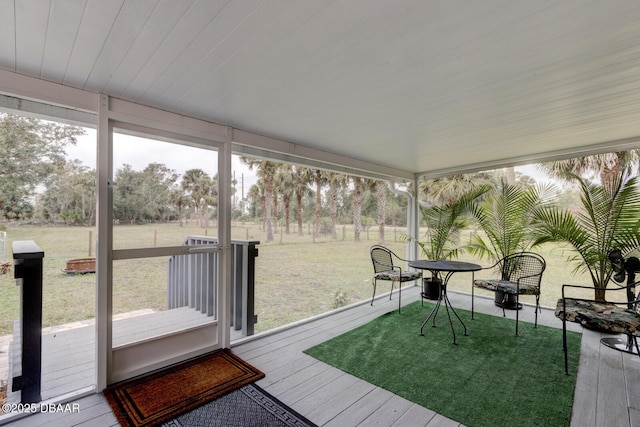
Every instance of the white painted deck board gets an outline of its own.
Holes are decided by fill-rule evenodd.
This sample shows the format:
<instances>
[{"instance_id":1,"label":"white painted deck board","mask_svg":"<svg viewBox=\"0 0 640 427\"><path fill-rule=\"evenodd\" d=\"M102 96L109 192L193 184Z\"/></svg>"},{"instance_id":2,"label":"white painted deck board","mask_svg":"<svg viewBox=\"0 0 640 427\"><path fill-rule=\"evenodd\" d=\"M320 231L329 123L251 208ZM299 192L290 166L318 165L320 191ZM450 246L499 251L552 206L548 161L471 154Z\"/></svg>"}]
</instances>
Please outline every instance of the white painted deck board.
<instances>
[{"instance_id":1,"label":"white painted deck board","mask_svg":"<svg viewBox=\"0 0 640 427\"><path fill-rule=\"evenodd\" d=\"M302 353L303 350L365 323L384 313L398 308L395 294L392 302L381 296L372 307L367 304L352 307L316 320L272 333L263 333L232 346L232 351L267 374L258 384L300 413L319 425L362 425L446 427L460 427L458 423L316 360ZM599 343L602 334L584 330L571 426L640 426L640 413L638 399L640 392L640 358L608 349ZM71 414L64 417L50 414L40 414L14 422L19 426L48 425L88 425L109 426L117 424L104 398L100 394L77 400L82 409L80 414ZM493 304L493 298L475 296L475 311L502 316L502 310ZM450 298L455 308L471 309L471 296L450 292ZM541 325L561 327L561 323L550 309L544 309L538 320ZM416 287L403 290L403 303L409 303L419 299ZM534 320L533 306L525 305L520 317L523 322ZM471 334L473 330L473 321L463 317ZM524 337L528 332L528 325L522 324L520 332ZM578 325L568 324L570 330L582 331ZM558 357L562 357L561 342L558 342ZM514 319L514 312L507 310L507 317Z\"/></svg>"}]
</instances>

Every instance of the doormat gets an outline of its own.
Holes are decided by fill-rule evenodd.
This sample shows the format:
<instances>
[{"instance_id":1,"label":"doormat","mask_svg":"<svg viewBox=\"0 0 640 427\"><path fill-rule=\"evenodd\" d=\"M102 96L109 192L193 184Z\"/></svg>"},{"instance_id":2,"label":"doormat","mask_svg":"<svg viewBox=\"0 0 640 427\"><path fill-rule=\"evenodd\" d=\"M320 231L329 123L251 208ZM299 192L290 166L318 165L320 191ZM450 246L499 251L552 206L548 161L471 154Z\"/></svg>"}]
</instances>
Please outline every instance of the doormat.
<instances>
[{"instance_id":1,"label":"doormat","mask_svg":"<svg viewBox=\"0 0 640 427\"><path fill-rule=\"evenodd\" d=\"M264 373L240 359L227 349L222 349L163 369L144 376L124 381L108 387L103 392L120 423L126 426L150 426L174 419L178 416L223 395L264 377Z\"/></svg>"},{"instance_id":2,"label":"doormat","mask_svg":"<svg viewBox=\"0 0 640 427\"><path fill-rule=\"evenodd\" d=\"M190 411L162 425L164 427L227 427L231 426L254 427L315 427L316 425L283 403L255 384L249 384Z\"/></svg>"}]
</instances>

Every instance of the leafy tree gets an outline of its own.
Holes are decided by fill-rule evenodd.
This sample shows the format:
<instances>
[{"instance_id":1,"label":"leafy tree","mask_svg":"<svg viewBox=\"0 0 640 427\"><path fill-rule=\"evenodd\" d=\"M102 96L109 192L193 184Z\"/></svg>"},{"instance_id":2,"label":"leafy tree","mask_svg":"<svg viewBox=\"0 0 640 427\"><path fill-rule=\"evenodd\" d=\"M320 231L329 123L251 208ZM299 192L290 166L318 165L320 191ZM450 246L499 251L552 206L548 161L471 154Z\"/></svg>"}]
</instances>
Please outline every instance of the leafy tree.
<instances>
[{"instance_id":1,"label":"leafy tree","mask_svg":"<svg viewBox=\"0 0 640 427\"><path fill-rule=\"evenodd\" d=\"M179 176L175 171L160 163L150 163L142 172L142 188L140 189L146 202L146 217L155 220L167 221L172 209L174 202L172 190L175 190L177 181Z\"/></svg>"},{"instance_id":2,"label":"leafy tree","mask_svg":"<svg viewBox=\"0 0 640 427\"><path fill-rule=\"evenodd\" d=\"M57 167L44 181L45 191L37 197L36 215L45 220L61 220L71 224L80 223L93 224L95 220L96 208L96 172L81 164L80 160L66 161L61 167Z\"/></svg>"},{"instance_id":3,"label":"leafy tree","mask_svg":"<svg viewBox=\"0 0 640 427\"><path fill-rule=\"evenodd\" d=\"M139 220L143 219L146 207L145 203L146 201L141 189L143 185L143 172L135 171L130 164L125 164L114 173L114 181L116 185L114 187L114 219L127 221L134 225Z\"/></svg>"},{"instance_id":4,"label":"leafy tree","mask_svg":"<svg viewBox=\"0 0 640 427\"><path fill-rule=\"evenodd\" d=\"M32 208L29 201L36 189L55 168L63 166L65 159L65 146L74 145L77 141L76 137L85 133L83 129L78 127L8 114L0 113L0 216L8 219L24 217L30 215Z\"/></svg>"}]
</instances>

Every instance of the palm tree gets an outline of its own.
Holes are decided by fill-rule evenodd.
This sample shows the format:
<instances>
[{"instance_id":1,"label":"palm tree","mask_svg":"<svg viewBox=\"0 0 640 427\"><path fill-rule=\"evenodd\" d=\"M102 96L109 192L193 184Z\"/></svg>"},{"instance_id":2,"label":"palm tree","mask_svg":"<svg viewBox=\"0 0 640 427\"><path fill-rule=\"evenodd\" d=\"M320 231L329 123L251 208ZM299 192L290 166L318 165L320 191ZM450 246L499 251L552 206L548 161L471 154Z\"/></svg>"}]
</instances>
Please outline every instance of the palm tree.
<instances>
[{"instance_id":1,"label":"palm tree","mask_svg":"<svg viewBox=\"0 0 640 427\"><path fill-rule=\"evenodd\" d=\"M265 193L265 200L268 201L272 200L273 194L273 185L274 177L279 166L279 164L264 160L251 159L244 157L240 157L241 161L249 166L249 170L256 168L257 175L261 182ZM264 218L266 219L265 223L265 227L267 235L266 240L270 242L274 241L272 222L272 206L270 202L265 202Z\"/></svg>"},{"instance_id":2,"label":"palm tree","mask_svg":"<svg viewBox=\"0 0 640 427\"><path fill-rule=\"evenodd\" d=\"M385 244L385 234L386 212L387 191L388 189L386 181L380 180L375 181L376 198L378 218L378 226L379 230L378 237L378 244L383 245Z\"/></svg>"},{"instance_id":3,"label":"palm tree","mask_svg":"<svg viewBox=\"0 0 640 427\"><path fill-rule=\"evenodd\" d=\"M344 187L348 184L349 180L349 176L344 174L330 172L327 175L327 180L329 184L329 194L332 226L331 235L332 239L337 240L337 235L336 227L337 221L338 199L338 190Z\"/></svg>"},{"instance_id":4,"label":"palm tree","mask_svg":"<svg viewBox=\"0 0 640 427\"><path fill-rule=\"evenodd\" d=\"M628 150L630 151L607 153L544 163L539 164L538 167L551 176L568 181L573 181L576 176L586 176L590 175L597 176L602 184L608 186L615 186L620 176L624 175L628 176L637 174L640 164L640 150Z\"/></svg>"},{"instance_id":5,"label":"palm tree","mask_svg":"<svg viewBox=\"0 0 640 427\"><path fill-rule=\"evenodd\" d=\"M465 248L460 246L460 233L469 226L470 213L474 207L474 202L491 189L487 184L468 191L460 196L459 200L439 205L432 205L428 207L419 204L421 218L427 228L424 241L417 242L425 256L431 260L441 260L458 257L458 252Z\"/></svg>"},{"instance_id":6,"label":"palm tree","mask_svg":"<svg viewBox=\"0 0 640 427\"><path fill-rule=\"evenodd\" d=\"M420 198L431 204L450 203L454 203L462 197L468 192L484 184L488 183L491 179L489 174L485 173L476 173L472 174L456 175L439 178L420 180L418 184L419 190Z\"/></svg>"},{"instance_id":7,"label":"palm tree","mask_svg":"<svg viewBox=\"0 0 640 427\"><path fill-rule=\"evenodd\" d=\"M291 200L294 194L294 176L293 167L290 165L283 165L276 174L274 180L274 190L282 199L284 209L285 225L285 233L290 235L290 218Z\"/></svg>"},{"instance_id":8,"label":"palm tree","mask_svg":"<svg viewBox=\"0 0 640 427\"><path fill-rule=\"evenodd\" d=\"M605 291L612 274L611 266L606 254L610 249L619 248L625 256L640 245L640 225L638 221L640 214L640 190L637 176L630 179L628 174L623 173L608 183L604 184L596 184L574 174L573 179L577 180L581 189L581 211L574 213L566 209L560 210L550 207L539 209L535 212L537 223L535 229L537 237L534 244L560 241L569 243L577 253L569 258L569 262L577 262L576 271L586 271L590 274L595 290L595 299L604 301Z\"/></svg>"},{"instance_id":9,"label":"palm tree","mask_svg":"<svg viewBox=\"0 0 640 427\"><path fill-rule=\"evenodd\" d=\"M471 211L486 236L475 235L469 247L470 252L482 258L486 256L496 262L506 256L515 252L527 250L532 247L535 239L531 234L534 217L536 211L550 204L555 193L555 188L551 186L525 186L508 184L505 179L501 179L483 202L471 205Z\"/></svg>"},{"instance_id":10,"label":"palm tree","mask_svg":"<svg viewBox=\"0 0 640 427\"><path fill-rule=\"evenodd\" d=\"M190 169L185 172L182 179L181 184L182 189L186 192L188 196L189 204L194 208L199 225L203 227L208 227L209 218L208 213L208 207L217 204L217 177L211 177L201 169Z\"/></svg>"},{"instance_id":11,"label":"palm tree","mask_svg":"<svg viewBox=\"0 0 640 427\"><path fill-rule=\"evenodd\" d=\"M311 191L308 186L312 179L312 170L302 167L296 166L293 175L293 190L296 198L297 204L298 235L303 236L303 204L302 200L305 195L310 195Z\"/></svg>"},{"instance_id":12,"label":"palm tree","mask_svg":"<svg viewBox=\"0 0 640 427\"><path fill-rule=\"evenodd\" d=\"M250 215L257 216L257 208L258 206L263 219L262 223L263 225L263 230L266 223L266 219L264 216L266 210L265 207L265 201L264 190L260 182L250 187L247 194L247 198L250 202L250 207L254 207L252 211L250 211Z\"/></svg>"},{"instance_id":13,"label":"palm tree","mask_svg":"<svg viewBox=\"0 0 640 427\"><path fill-rule=\"evenodd\" d=\"M178 188L174 188L170 190L170 199L172 204L176 206L177 210L177 214L180 227L184 226L183 225L183 212L182 214L183 205L186 204L186 199L184 194L184 190Z\"/></svg>"},{"instance_id":14,"label":"palm tree","mask_svg":"<svg viewBox=\"0 0 640 427\"><path fill-rule=\"evenodd\" d=\"M319 238L320 227L321 205L321 192L323 184L327 182L327 172L319 169L313 170L313 177L316 187L316 195L315 216L314 237Z\"/></svg>"}]
</instances>

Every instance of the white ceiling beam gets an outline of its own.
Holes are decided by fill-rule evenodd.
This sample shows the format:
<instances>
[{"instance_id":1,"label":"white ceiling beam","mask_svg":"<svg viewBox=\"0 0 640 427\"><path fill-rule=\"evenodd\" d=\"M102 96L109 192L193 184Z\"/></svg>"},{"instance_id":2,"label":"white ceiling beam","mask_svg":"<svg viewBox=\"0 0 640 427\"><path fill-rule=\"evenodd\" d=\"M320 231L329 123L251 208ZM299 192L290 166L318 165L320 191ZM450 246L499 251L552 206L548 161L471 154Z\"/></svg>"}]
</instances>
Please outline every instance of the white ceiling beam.
<instances>
[{"instance_id":1,"label":"white ceiling beam","mask_svg":"<svg viewBox=\"0 0 640 427\"><path fill-rule=\"evenodd\" d=\"M30 77L4 70L0 70L0 93L16 96L30 100L45 102L51 104L80 110L90 112L97 113L98 109L98 94L91 92L45 81L37 78Z\"/></svg>"},{"instance_id":2,"label":"white ceiling beam","mask_svg":"<svg viewBox=\"0 0 640 427\"><path fill-rule=\"evenodd\" d=\"M366 162L298 144L264 136L233 128L234 151L254 156L270 158L276 160L300 164L305 166L342 172L355 175L387 180L412 180L416 177L413 173ZM273 156L268 153L279 153L281 156ZM250 147L243 150L242 146Z\"/></svg>"},{"instance_id":3,"label":"white ceiling beam","mask_svg":"<svg viewBox=\"0 0 640 427\"><path fill-rule=\"evenodd\" d=\"M430 171L426 171L416 174L419 178L426 179L438 178L448 176L479 172L484 171L509 167L520 166L555 161L606 153L615 152L627 151L640 148L640 134L639 136L584 146L558 150L532 155L516 157L508 159L501 159L489 162L485 162L454 168L449 168Z\"/></svg>"}]
</instances>

